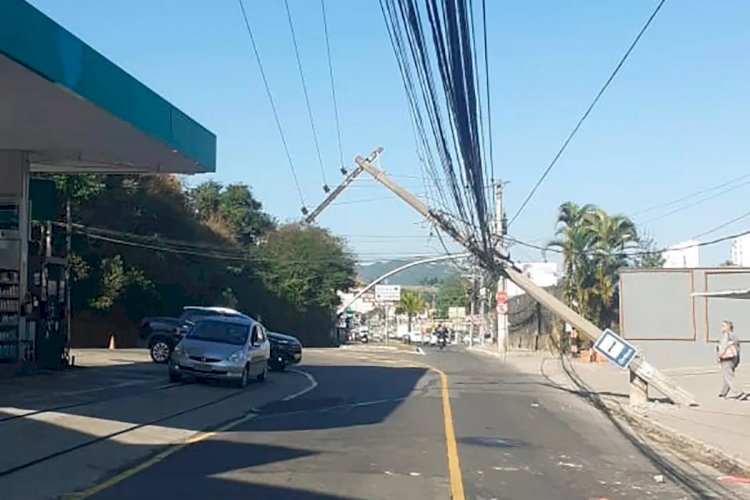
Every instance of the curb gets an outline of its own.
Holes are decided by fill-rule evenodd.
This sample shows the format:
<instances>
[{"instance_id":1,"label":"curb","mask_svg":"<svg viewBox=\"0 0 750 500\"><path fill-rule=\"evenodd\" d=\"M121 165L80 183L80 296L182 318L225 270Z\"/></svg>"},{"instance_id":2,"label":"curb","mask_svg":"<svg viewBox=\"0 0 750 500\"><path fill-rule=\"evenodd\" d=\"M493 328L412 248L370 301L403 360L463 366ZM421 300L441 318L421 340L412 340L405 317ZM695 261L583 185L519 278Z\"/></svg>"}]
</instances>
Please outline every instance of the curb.
<instances>
[{"instance_id":1,"label":"curb","mask_svg":"<svg viewBox=\"0 0 750 500\"><path fill-rule=\"evenodd\" d=\"M597 392L592 390L579 376L577 380L574 367L568 365L563 357L563 369L566 375L573 384L585 391L581 395L597 408L613 416L620 418L633 428L644 432L654 439L686 457L694 459L709 465L726 474L736 474L750 476L750 464L740 458L728 454L718 448L675 430L633 410L619 403L602 398Z\"/></svg>"},{"instance_id":2,"label":"curb","mask_svg":"<svg viewBox=\"0 0 750 500\"><path fill-rule=\"evenodd\" d=\"M620 405L607 402L602 402L606 409L624 420L631 426L646 432L649 436L666 445L678 452L712 466L723 473L750 476L750 464L741 458L730 455L718 448L675 430L648 417L639 414Z\"/></svg>"},{"instance_id":3,"label":"curb","mask_svg":"<svg viewBox=\"0 0 750 500\"><path fill-rule=\"evenodd\" d=\"M594 407L614 417L621 419L634 429L640 430L660 443L685 456L694 459L711 466L723 473L750 476L750 464L742 458L730 455L718 448L675 430L616 402L602 398L597 392L592 390L575 372L575 368L570 366L567 359L563 357L562 366L566 377L578 390L578 396L585 399ZM502 357L486 350L473 348L469 352L499 359Z\"/></svg>"}]
</instances>

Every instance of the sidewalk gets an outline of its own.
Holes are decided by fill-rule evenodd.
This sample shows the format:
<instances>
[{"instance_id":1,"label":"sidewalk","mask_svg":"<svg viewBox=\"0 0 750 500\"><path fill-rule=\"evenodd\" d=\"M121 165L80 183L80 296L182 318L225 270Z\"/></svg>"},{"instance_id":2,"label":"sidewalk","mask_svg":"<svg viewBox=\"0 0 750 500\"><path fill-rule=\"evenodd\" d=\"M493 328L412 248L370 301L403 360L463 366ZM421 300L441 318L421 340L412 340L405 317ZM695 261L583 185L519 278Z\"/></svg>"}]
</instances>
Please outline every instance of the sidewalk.
<instances>
[{"instance_id":1,"label":"sidewalk","mask_svg":"<svg viewBox=\"0 0 750 500\"><path fill-rule=\"evenodd\" d=\"M668 370L664 371L673 381L693 394L699 402L699 407L685 408L665 402L656 391L650 390L651 401L646 405L637 407L630 406L628 374L607 363L590 363L568 358L561 358L548 353L509 353L504 360L520 371L541 374L553 384L565 390L573 391L588 398L607 411L614 413L628 421L630 425L645 431L651 436L692 457L709 463L726 473L750 476L750 401L724 400L717 397L722 380L717 367L710 366L681 370ZM746 389L750 389L750 367L740 365L737 378ZM470 349L478 354L500 357L496 352L479 347Z\"/></svg>"}]
</instances>

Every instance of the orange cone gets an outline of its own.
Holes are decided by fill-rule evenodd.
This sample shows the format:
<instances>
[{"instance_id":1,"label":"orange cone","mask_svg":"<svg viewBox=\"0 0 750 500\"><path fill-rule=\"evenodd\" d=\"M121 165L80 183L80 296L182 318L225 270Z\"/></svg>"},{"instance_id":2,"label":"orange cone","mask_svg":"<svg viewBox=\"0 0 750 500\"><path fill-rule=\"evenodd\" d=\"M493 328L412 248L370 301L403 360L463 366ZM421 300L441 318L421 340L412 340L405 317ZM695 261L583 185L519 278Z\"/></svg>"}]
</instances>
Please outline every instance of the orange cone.
<instances>
[{"instance_id":1,"label":"orange cone","mask_svg":"<svg viewBox=\"0 0 750 500\"><path fill-rule=\"evenodd\" d=\"M115 339L114 335L111 335L110 337L108 349L110 350L114 350L116 348L115 345Z\"/></svg>"}]
</instances>

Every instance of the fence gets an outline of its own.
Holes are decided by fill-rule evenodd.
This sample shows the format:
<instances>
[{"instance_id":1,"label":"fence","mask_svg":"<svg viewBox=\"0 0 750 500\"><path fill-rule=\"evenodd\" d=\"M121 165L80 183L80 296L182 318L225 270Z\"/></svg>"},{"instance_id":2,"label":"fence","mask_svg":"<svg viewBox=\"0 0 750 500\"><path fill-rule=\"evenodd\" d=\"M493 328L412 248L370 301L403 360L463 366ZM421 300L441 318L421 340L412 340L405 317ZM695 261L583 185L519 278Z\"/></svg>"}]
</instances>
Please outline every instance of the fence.
<instances>
[{"instance_id":1,"label":"fence","mask_svg":"<svg viewBox=\"0 0 750 500\"><path fill-rule=\"evenodd\" d=\"M526 294L511 297L508 302L509 306L508 310L509 320L508 345L509 350L556 350L559 343L559 335L562 328L561 321ZM559 297L559 287L550 287L546 290Z\"/></svg>"}]
</instances>

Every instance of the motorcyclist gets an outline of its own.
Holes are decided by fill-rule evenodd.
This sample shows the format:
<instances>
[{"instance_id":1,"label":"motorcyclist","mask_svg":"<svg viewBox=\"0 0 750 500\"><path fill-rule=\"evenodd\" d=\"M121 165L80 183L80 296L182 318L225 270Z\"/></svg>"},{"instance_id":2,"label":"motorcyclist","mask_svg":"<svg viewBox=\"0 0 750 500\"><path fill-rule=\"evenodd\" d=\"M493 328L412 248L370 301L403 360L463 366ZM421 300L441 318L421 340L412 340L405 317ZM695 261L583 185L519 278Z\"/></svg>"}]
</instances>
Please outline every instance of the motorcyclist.
<instances>
[{"instance_id":1,"label":"motorcyclist","mask_svg":"<svg viewBox=\"0 0 750 500\"><path fill-rule=\"evenodd\" d=\"M441 349L446 346L447 342L448 335L449 333L447 327L444 326L446 325L440 324L436 331L436 333Z\"/></svg>"}]
</instances>

